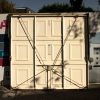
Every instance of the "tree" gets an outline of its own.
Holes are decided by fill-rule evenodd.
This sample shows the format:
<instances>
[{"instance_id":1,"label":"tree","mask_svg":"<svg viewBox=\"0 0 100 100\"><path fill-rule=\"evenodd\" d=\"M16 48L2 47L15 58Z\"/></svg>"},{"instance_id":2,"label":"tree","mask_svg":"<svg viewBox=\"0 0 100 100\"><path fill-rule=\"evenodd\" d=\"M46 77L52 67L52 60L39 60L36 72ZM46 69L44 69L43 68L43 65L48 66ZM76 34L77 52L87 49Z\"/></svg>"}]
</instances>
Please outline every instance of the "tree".
<instances>
[{"instance_id":1,"label":"tree","mask_svg":"<svg viewBox=\"0 0 100 100\"><path fill-rule=\"evenodd\" d=\"M0 13L13 13L15 10L15 5L11 2L7 0L0 0Z\"/></svg>"},{"instance_id":2,"label":"tree","mask_svg":"<svg viewBox=\"0 0 100 100\"><path fill-rule=\"evenodd\" d=\"M79 10L82 6L82 4L83 0L70 0L70 3L74 10Z\"/></svg>"},{"instance_id":3,"label":"tree","mask_svg":"<svg viewBox=\"0 0 100 100\"><path fill-rule=\"evenodd\" d=\"M89 8L82 6L82 0L81 1L79 5L78 3L79 6L75 8L72 6L67 5L69 4L62 4L54 3L56 4L47 5L43 6L41 9L40 8L38 12L41 13L39 12L43 13L47 13L50 12L48 13L55 12L91 12L94 10L91 8ZM79 1L80 0L78 0L78 1ZM73 4L72 3L72 5L73 5ZM76 4L75 3L75 5L76 5ZM79 8L78 9L78 7L79 7Z\"/></svg>"},{"instance_id":4,"label":"tree","mask_svg":"<svg viewBox=\"0 0 100 100\"><path fill-rule=\"evenodd\" d=\"M54 3L56 4L47 5L42 7L38 12L52 12L50 13L55 12L64 12L69 11L69 5L67 4L60 4Z\"/></svg>"}]
</instances>

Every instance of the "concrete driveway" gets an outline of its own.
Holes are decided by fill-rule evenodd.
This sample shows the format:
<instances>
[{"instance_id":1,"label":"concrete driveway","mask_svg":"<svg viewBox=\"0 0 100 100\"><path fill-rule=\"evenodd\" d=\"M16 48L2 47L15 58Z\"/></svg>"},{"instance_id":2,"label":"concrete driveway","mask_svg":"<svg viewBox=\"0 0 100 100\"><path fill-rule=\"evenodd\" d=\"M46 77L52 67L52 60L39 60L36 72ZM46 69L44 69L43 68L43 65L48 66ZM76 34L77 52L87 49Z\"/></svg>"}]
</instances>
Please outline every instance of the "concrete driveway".
<instances>
[{"instance_id":1,"label":"concrete driveway","mask_svg":"<svg viewBox=\"0 0 100 100\"><path fill-rule=\"evenodd\" d=\"M100 89L89 89L73 90L41 90L43 91L37 90L15 90L17 91L13 90L9 90L4 87L0 86L0 100L100 100Z\"/></svg>"}]
</instances>

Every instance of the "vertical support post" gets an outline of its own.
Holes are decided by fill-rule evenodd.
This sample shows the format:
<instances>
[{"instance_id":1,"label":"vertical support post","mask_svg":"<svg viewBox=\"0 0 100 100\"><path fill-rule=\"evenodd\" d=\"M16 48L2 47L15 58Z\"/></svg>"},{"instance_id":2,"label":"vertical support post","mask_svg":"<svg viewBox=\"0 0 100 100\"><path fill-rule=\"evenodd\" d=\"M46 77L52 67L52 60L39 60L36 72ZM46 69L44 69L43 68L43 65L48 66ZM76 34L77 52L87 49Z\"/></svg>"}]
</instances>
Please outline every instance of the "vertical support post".
<instances>
[{"instance_id":1,"label":"vertical support post","mask_svg":"<svg viewBox=\"0 0 100 100\"><path fill-rule=\"evenodd\" d=\"M33 28L33 71L34 69L33 73L34 77L33 78L34 84L33 82L34 86L34 90L35 88L35 29L36 17L34 17Z\"/></svg>"},{"instance_id":2,"label":"vertical support post","mask_svg":"<svg viewBox=\"0 0 100 100\"><path fill-rule=\"evenodd\" d=\"M88 28L89 24L88 26L89 22L89 14L86 14L85 18L84 16L85 23L84 28L85 26L85 35L84 33L85 37L85 53L86 67L86 86L88 89L89 81L89 70L88 63L90 55L90 52L89 47L90 49L89 40L89 26Z\"/></svg>"},{"instance_id":3,"label":"vertical support post","mask_svg":"<svg viewBox=\"0 0 100 100\"><path fill-rule=\"evenodd\" d=\"M47 90L48 88L48 66L49 68L48 64L46 67L47 75Z\"/></svg>"},{"instance_id":4,"label":"vertical support post","mask_svg":"<svg viewBox=\"0 0 100 100\"><path fill-rule=\"evenodd\" d=\"M64 45L63 41L64 43L63 38L63 17L62 15L61 22L61 54L62 62L61 60L62 68L62 88L64 88Z\"/></svg>"}]
</instances>

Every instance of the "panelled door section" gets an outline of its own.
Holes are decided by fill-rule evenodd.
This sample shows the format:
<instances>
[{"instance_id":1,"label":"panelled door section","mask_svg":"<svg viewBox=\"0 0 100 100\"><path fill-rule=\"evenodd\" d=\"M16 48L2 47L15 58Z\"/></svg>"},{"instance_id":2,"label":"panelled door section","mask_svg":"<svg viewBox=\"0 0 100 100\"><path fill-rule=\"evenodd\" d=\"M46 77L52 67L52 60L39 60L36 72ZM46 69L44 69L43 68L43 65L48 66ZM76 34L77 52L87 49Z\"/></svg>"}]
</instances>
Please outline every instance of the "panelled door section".
<instances>
[{"instance_id":1,"label":"panelled door section","mask_svg":"<svg viewBox=\"0 0 100 100\"><path fill-rule=\"evenodd\" d=\"M33 60L34 59L33 56L33 38L34 30L33 28L34 18L21 17L21 18L16 17L12 17L11 22L11 86L16 89L17 88L22 89L26 89L33 88L34 85L33 78L34 73L33 75L34 70L33 65L34 65Z\"/></svg>"},{"instance_id":2,"label":"panelled door section","mask_svg":"<svg viewBox=\"0 0 100 100\"><path fill-rule=\"evenodd\" d=\"M64 49L64 60L65 64L64 71L64 88L75 89L76 88L84 88L86 85L86 69L85 54L85 40L84 35L85 33L84 29L85 31L84 24L84 18L82 17L75 18L73 17L65 17L64 20L64 44L65 42Z\"/></svg>"},{"instance_id":3,"label":"panelled door section","mask_svg":"<svg viewBox=\"0 0 100 100\"><path fill-rule=\"evenodd\" d=\"M55 88L60 89L61 87L61 76L59 76L54 72L59 71L57 72L61 73L61 53L57 59L57 62L56 59L57 53L58 53L61 47L61 17L37 17L36 20L35 29L36 27L35 36L36 36L35 39L36 42L35 43L37 50L38 53L39 51L39 58L41 59L41 63L37 58L38 57L34 57L36 58L35 63L36 67L35 68L36 80L35 84L36 82L36 88L42 89L49 88L53 88L51 89ZM54 62L54 61L56 61L55 65Z\"/></svg>"}]
</instances>

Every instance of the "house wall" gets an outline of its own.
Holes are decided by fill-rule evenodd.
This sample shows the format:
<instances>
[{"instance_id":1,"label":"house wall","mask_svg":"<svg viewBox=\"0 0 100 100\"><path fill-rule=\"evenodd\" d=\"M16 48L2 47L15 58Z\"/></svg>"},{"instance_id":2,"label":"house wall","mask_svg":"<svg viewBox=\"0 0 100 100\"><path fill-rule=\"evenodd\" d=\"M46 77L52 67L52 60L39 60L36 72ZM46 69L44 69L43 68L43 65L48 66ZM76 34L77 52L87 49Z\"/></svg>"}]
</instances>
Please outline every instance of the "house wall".
<instances>
[{"instance_id":1,"label":"house wall","mask_svg":"<svg viewBox=\"0 0 100 100\"><path fill-rule=\"evenodd\" d=\"M100 78L99 80L100 74L100 60L99 62L100 58L100 12L92 12L94 13L89 13L89 17L90 31L90 37L89 41L90 45L90 58L89 73L89 83L92 84L92 83L95 84L100 84Z\"/></svg>"},{"instance_id":2,"label":"house wall","mask_svg":"<svg viewBox=\"0 0 100 100\"><path fill-rule=\"evenodd\" d=\"M9 84L10 80L10 67L9 69L10 65L8 64L10 64L9 57L10 57L9 50L9 39L7 31L7 18L8 14L0 14L0 82L4 85L5 85Z\"/></svg>"}]
</instances>

